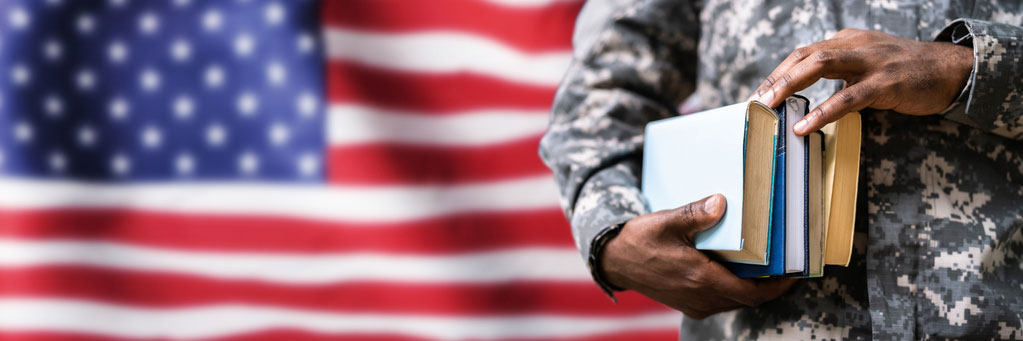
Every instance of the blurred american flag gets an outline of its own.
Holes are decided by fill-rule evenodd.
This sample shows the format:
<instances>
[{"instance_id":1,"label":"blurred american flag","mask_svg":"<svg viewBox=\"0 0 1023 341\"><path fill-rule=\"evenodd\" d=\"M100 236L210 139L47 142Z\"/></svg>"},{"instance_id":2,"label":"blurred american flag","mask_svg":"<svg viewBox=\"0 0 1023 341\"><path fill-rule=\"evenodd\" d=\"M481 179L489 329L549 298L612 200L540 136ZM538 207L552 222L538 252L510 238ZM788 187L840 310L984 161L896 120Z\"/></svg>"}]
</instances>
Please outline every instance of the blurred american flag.
<instances>
[{"instance_id":1,"label":"blurred american flag","mask_svg":"<svg viewBox=\"0 0 1023 341\"><path fill-rule=\"evenodd\" d=\"M450 340L454 339L547 340L675 339L679 315L629 292L615 306L593 285L573 244L550 175L535 154L555 88L569 60L571 27L581 2L552 0L278 0L272 1L0 0L0 340L261 339Z\"/></svg>"}]
</instances>

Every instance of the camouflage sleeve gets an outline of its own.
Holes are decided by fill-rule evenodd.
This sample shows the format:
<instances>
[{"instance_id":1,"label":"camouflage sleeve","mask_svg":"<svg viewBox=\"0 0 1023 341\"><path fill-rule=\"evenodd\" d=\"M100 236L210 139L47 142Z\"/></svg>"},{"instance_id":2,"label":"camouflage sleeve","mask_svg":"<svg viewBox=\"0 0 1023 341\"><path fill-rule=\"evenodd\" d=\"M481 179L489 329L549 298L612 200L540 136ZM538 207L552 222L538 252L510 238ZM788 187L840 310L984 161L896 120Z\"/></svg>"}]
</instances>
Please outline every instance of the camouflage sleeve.
<instances>
[{"instance_id":1,"label":"camouflage sleeve","mask_svg":"<svg viewBox=\"0 0 1023 341\"><path fill-rule=\"evenodd\" d=\"M937 41L947 41L974 47L974 67L963 93L946 114L949 119L977 127L1008 138L1023 139L1023 60L1023 27L974 19L959 19L954 21L937 36Z\"/></svg>"},{"instance_id":2,"label":"camouflage sleeve","mask_svg":"<svg viewBox=\"0 0 1023 341\"><path fill-rule=\"evenodd\" d=\"M596 266L600 248L629 219L648 212L647 205L639 190L639 184L644 126L648 121L676 115L676 107L694 90L696 73L696 47L699 31L697 11L688 1L668 0L641 0L629 1L589 1L580 14L576 28L574 59L555 98L549 128L540 144L540 155L555 174L560 190L562 206L571 224L576 243L598 284L610 294L610 287L600 279Z\"/></svg>"}]
</instances>

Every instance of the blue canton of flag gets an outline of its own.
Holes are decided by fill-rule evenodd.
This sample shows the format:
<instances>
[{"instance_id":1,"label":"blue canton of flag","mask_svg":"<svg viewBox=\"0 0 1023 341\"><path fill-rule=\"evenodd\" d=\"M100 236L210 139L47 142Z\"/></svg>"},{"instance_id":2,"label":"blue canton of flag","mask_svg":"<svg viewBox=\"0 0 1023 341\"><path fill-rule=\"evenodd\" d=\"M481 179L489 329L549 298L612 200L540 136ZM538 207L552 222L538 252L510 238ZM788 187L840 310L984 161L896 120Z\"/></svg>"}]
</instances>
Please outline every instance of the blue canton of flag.
<instances>
[{"instance_id":1,"label":"blue canton of flag","mask_svg":"<svg viewBox=\"0 0 1023 341\"><path fill-rule=\"evenodd\" d=\"M318 38L319 24L316 1L156 1L0 0L0 65L6 66L0 76L0 172L33 177L63 177L93 180L284 180L322 181L324 177L324 63Z\"/></svg>"}]
</instances>

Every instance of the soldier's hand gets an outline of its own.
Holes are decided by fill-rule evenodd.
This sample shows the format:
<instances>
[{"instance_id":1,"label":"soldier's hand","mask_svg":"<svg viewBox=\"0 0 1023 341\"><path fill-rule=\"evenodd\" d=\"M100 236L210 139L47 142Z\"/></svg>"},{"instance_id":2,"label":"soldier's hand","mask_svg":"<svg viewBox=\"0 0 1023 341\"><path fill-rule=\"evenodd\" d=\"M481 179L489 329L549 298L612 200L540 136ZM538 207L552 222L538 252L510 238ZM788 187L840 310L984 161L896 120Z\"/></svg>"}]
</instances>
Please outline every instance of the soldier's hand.
<instances>
[{"instance_id":1,"label":"soldier's hand","mask_svg":"<svg viewBox=\"0 0 1023 341\"><path fill-rule=\"evenodd\" d=\"M926 115L939 113L956 99L965 85L973 67L972 48L945 42L920 42L875 31L844 29L830 39L796 49L764 80L751 97L773 107L780 105L788 96L811 85L821 78L845 80L845 87L821 104L793 126L795 134L805 135L817 130L847 113L867 108L890 110L909 115Z\"/></svg>"},{"instance_id":2,"label":"soldier's hand","mask_svg":"<svg viewBox=\"0 0 1023 341\"><path fill-rule=\"evenodd\" d=\"M783 278L756 280L738 278L721 265L694 248L693 235L714 225L721 219L726 208L726 203L723 195L717 194L679 208L652 213L632 219L624 226L621 232L606 245L602 252L600 266L607 281L616 286L636 291L683 313L692 318L700 319L716 313L744 306L755 306L781 295L795 282L791 279Z\"/></svg>"}]
</instances>

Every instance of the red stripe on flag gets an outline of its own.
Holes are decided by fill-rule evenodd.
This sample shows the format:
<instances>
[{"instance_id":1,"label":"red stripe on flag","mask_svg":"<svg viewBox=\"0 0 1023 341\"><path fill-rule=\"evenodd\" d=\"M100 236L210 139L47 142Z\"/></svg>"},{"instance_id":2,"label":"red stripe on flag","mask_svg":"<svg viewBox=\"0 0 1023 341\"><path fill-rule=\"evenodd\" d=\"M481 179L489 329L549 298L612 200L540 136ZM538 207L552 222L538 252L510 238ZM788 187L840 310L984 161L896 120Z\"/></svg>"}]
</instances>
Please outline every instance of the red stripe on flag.
<instances>
[{"instance_id":1,"label":"red stripe on flag","mask_svg":"<svg viewBox=\"0 0 1023 341\"><path fill-rule=\"evenodd\" d=\"M324 2L322 18L325 26L379 32L417 32L434 30L470 32L511 45L518 49L530 52L571 49L572 25L565 24L574 22L577 14L582 5L582 1L566 2L554 2L545 6L529 7L503 6L483 1L463 1L451 6L443 6L433 1L379 0L333 0Z\"/></svg>"},{"instance_id":2,"label":"red stripe on flag","mask_svg":"<svg viewBox=\"0 0 1023 341\"><path fill-rule=\"evenodd\" d=\"M241 216L198 214L180 214L124 210L18 210L0 209L0 237L30 239L82 239L171 248L222 251L285 252L313 253L324 252L384 252L398 254L447 254L533 246L574 248L567 222L558 207L540 210L474 213L395 223L351 223L318 221L255 215Z\"/></svg>"},{"instance_id":3,"label":"red stripe on flag","mask_svg":"<svg viewBox=\"0 0 1023 341\"><path fill-rule=\"evenodd\" d=\"M78 299L149 308L182 308L201 305L246 303L254 305L337 313L376 313L445 316L483 316L537 313L582 316L627 316L665 311L662 305L632 293L624 293L617 305L605 296L596 285L590 282L526 281L477 284L455 283L430 284L426 283L367 282L320 285L290 285L248 280L224 280L182 274L139 271L127 271L85 266L46 266L21 268L0 268L0 297L29 297Z\"/></svg>"},{"instance_id":4,"label":"red stripe on flag","mask_svg":"<svg viewBox=\"0 0 1023 341\"><path fill-rule=\"evenodd\" d=\"M269 341L292 340L319 341L319 340L340 341L350 340L355 341L420 341L435 340L428 338L418 338L402 335L364 334L338 334L324 335L292 330L275 329L271 330L223 338L218 338L210 341ZM620 341L624 340L635 341L672 341L680 339L677 329L666 329L662 330L640 330L582 337L562 338L544 338L548 341ZM498 339L494 341L535 341L523 339Z\"/></svg>"},{"instance_id":5,"label":"red stripe on flag","mask_svg":"<svg viewBox=\"0 0 1023 341\"><path fill-rule=\"evenodd\" d=\"M509 108L546 110L551 106L556 88L552 87L523 84L506 81L498 78L462 72L437 74L390 70L346 61L329 61L327 66L328 92L328 100L332 103L357 103L380 108L429 113L441 113L478 109Z\"/></svg>"},{"instance_id":6,"label":"red stripe on flag","mask_svg":"<svg viewBox=\"0 0 1023 341\"><path fill-rule=\"evenodd\" d=\"M320 334L296 330L282 329L273 329L258 332L233 335L228 337L208 339L210 341L278 341L282 340L323 341L422 341L435 340L428 338L419 338L402 335L364 334ZM40 332L24 331L20 332L4 331L0 333L0 340L7 341L67 341L71 340L80 341L124 341L128 339L77 333ZM574 338L553 338L547 340L554 341L618 341L622 340L645 341L666 341L679 339L677 330L656 330L646 331L635 331ZM497 340L501 341L525 341L523 340ZM135 341L146 339L132 339Z\"/></svg>"},{"instance_id":7,"label":"red stripe on flag","mask_svg":"<svg viewBox=\"0 0 1023 341\"><path fill-rule=\"evenodd\" d=\"M329 152L328 181L334 184L384 185L391 184L446 184L505 179L550 174L550 172L539 158L537 151L540 136L512 142L480 147L463 147L384 144L379 143L347 146L331 146Z\"/></svg>"},{"instance_id":8,"label":"red stripe on flag","mask_svg":"<svg viewBox=\"0 0 1023 341\"><path fill-rule=\"evenodd\" d=\"M321 340L342 341L350 340L355 341L420 341L435 340L428 338L418 338L402 335L360 334L334 334L328 335L281 329L221 338L217 338L210 341L269 341L294 340L317 341ZM640 330L583 337L563 338L544 338L548 341L620 341L624 340L635 341L673 341L679 339L678 331L674 329L666 330ZM535 341L523 339L498 339L497 341Z\"/></svg>"},{"instance_id":9,"label":"red stripe on flag","mask_svg":"<svg viewBox=\"0 0 1023 341\"><path fill-rule=\"evenodd\" d=\"M355 333L335 334L320 334L291 329L273 329L252 333L243 334L228 337L211 339L208 341L273 341L290 340L313 341L432 341L437 340L430 338L419 338L405 335L387 334L359 334Z\"/></svg>"}]
</instances>

